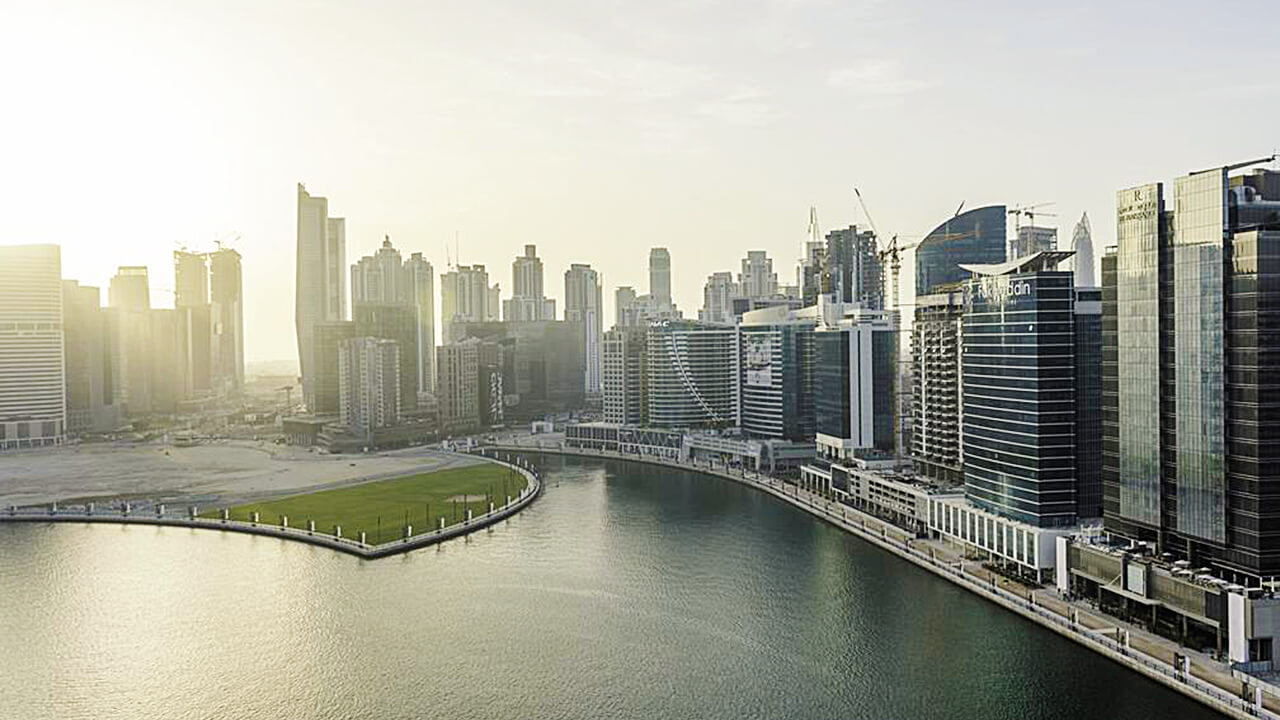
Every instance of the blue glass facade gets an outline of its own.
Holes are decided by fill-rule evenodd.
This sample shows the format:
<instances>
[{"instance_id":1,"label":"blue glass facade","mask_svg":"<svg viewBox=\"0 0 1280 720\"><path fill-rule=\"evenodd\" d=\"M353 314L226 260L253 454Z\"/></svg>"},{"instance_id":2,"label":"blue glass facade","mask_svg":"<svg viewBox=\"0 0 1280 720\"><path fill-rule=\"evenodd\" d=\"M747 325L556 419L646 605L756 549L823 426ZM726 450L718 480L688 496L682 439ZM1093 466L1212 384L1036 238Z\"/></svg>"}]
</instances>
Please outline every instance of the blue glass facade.
<instances>
[{"instance_id":1,"label":"blue glass facade","mask_svg":"<svg viewBox=\"0 0 1280 720\"><path fill-rule=\"evenodd\" d=\"M960 268L959 264L996 264L1006 260L1006 206L994 205L975 209L955 216L936 228L925 237L914 251L916 274L916 297L938 292L939 286L967 280L970 274Z\"/></svg>"}]
</instances>

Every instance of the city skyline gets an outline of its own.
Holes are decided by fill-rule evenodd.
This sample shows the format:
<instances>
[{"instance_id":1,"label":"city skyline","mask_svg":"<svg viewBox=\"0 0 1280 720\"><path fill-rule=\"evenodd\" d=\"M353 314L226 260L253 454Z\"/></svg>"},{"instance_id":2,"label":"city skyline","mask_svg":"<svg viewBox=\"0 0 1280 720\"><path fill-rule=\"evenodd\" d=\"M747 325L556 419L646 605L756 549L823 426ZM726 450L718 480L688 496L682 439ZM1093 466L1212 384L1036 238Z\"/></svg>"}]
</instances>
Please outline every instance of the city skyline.
<instances>
[{"instance_id":1,"label":"city skyline","mask_svg":"<svg viewBox=\"0 0 1280 720\"><path fill-rule=\"evenodd\" d=\"M997 19L949 6L763 4L737 15L715 5L638 7L619 19L603 9L572 3L536 15L518 6L451 8L436 14L395 6L376 19L358 9L320 8L308 12L227 6L196 14L153 17L139 4L44 3L13 13L0 31L0 57L30 69L10 87L16 112L2 120L8 169L0 189L12 201L0 227L1 244L56 243L64 247L64 276L104 289L117 264L146 264L154 278L155 305L166 305L167 267L176 243L202 247L239 235L245 276L247 360L284 360L297 355L288 309L270 300L275 291L292 293L292 280L278 271L293 264L291 188L303 180L349 220L348 261L374 252L385 234L444 269L459 237L462 263L505 269L523 244L538 244L549 272L589 262L602 276L608 317L616 286L644 287L643 252L654 245L671 248L676 304L696 309L706 275L734 267L740 247L766 250L781 278L790 278L810 204L818 207L823 230L865 223L851 190L859 185L882 236L922 236L965 201L969 207L1054 201L1060 239L1085 210L1094 218L1095 249L1114 245L1113 189L1272 149L1276 143L1262 123L1223 133L1222 102L1245 103L1265 118L1280 106L1280 95L1268 79L1223 80L1180 45L1221 53L1242 66L1273 67L1276 51L1229 42L1251 30L1268 9L1229 10L1183 4L1043 10L1010 6L993 9ZM72 214L60 207L68 179L93 187ZM563 307L560 283L549 283L548 295ZM721 44L701 42L713 21Z\"/></svg>"}]
</instances>

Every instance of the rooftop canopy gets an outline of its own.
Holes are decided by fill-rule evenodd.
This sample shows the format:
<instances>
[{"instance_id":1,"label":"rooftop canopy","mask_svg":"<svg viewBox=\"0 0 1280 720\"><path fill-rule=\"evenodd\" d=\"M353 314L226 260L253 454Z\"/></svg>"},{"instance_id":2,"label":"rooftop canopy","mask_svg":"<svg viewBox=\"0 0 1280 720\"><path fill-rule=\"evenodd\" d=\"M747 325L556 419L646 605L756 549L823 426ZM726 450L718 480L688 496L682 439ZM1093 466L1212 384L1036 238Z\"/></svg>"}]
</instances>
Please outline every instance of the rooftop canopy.
<instances>
[{"instance_id":1,"label":"rooftop canopy","mask_svg":"<svg viewBox=\"0 0 1280 720\"><path fill-rule=\"evenodd\" d=\"M1055 250L1038 252L1019 258L996 264L961 264L960 267L976 276L995 276L1020 273L1056 270L1059 263L1075 254L1075 251Z\"/></svg>"}]
</instances>

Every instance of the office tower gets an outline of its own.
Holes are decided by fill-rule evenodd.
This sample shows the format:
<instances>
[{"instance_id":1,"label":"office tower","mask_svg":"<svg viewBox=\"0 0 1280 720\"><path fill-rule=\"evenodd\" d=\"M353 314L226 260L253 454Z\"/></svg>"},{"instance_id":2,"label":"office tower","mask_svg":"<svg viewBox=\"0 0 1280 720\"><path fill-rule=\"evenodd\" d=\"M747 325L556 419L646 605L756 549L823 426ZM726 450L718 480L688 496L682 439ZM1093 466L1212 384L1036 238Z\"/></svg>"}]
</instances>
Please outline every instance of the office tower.
<instances>
[{"instance_id":1,"label":"office tower","mask_svg":"<svg viewBox=\"0 0 1280 720\"><path fill-rule=\"evenodd\" d=\"M823 271L825 264L826 246L821 237L815 208L811 206L806 239L802 245L801 259L797 268L797 288L804 307L816 305L818 295L823 294Z\"/></svg>"},{"instance_id":2,"label":"office tower","mask_svg":"<svg viewBox=\"0 0 1280 720\"><path fill-rule=\"evenodd\" d=\"M67 429L69 433L102 433L114 431L121 426L121 408L115 401L112 388L113 368L111 364L108 339L109 332L107 315L100 305L100 293L97 287L82 286L75 280L63 280L62 285L63 303L64 353Z\"/></svg>"},{"instance_id":3,"label":"office tower","mask_svg":"<svg viewBox=\"0 0 1280 720\"><path fill-rule=\"evenodd\" d=\"M111 280L109 287L109 299L111 331L109 341L112 363L116 371L113 375L113 394L123 406L127 416L145 415L152 410L153 355L151 349L151 311L147 268L143 266L122 266Z\"/></svg>"},{"instance_id":4,"label":"office tower","mask_svg":"<svg viewBox=\"0 0 1280 720\"><path fill-rule=\"evenodd\" d=\"M399 375L399 410L405 413L416 411L418 391L418 340L419 332L417 307L407 303L377 304L353 302L352 311L356 338L368 337L394 341L399 355L398 367Z\"/></svg>"},{"instance_id":5,"label":"office tower","mask_svg":"<svg viewBox=\"0 0 1280 720\"><path fill-rule=\"evenodd\" d=\"M1013 240L1009 259L1019 259L1038 252L1052 251L1057 249L1057 232L1056 228L1025 225L1017 228L1016 236Z\"/></svg>"},{"instance_id":6,"label":"office tower","mask_svg":"<svg viewBox=\"0 0 1280 720\"><path fill-rule=\"evenodd\" d=\"M485 343L477 338L466 338L437 348L437 388L436 395L439 405L440 419L442 430L448 433L457 433L473 430L480 425L479 397L480 359L480 347Z\"/></svg>"},{"instance_id":7,"label":"office tower","mask_svg":"<svg viewBox=\"0 0 1280 720\"><path fill-rule=\"evenodd\" d=\"M819 458L828 462L847 462L857 459L893 459L896 441L894 399L898 368L898 328L896 313L874 310L855 309L833 322L824 322L814 333L816 364L814 374L815 439Z\"/></svg>"},{"instance_id":8,"label":"office tower","mask_svg":"<svg viewBox=\"0 0 1280 720\"><path fill-rule=\"evenodd\" d=\"M765 251L748 251L747 255L741 262L741 271L738 277L739 293L742 297L753 298L767 298L772 297L778 293L777 275L773 269L773 263Z\"/></svg>"},{"instance_id":9,"label":"office tower","mask_svg":"<svg viewBox=\"0 0 1280 720\"><path fill-rule=\"evenodd\" d=\"M313 399L307 410L317 415L331 415L340 413L340 384L338 360L342 343L357 336L356 323L352 321L319 322L313 326L313 334L315 365L313 369Z\"/></svg>"},{"instance_id":10,"label":"office tower","mask_svg":"<svg viewBox=\"0 0 1280 720\"><path fill-rule=\"evenodd\" d=\"M1076 282L1078 287L1098 287L1098 282L1095 270L1095 252L1092 241L1090 224L1087 213L1083 213L1081 218L1074 228L1071 248L1075 253L1072 259Z\"/></svg>"},{"instance_id":11,"label":"office tower","mask_svg":"<svg viewBox=\"0 0 1280 720\"><path fill-rule=\"evenodd\" d=\"M1074 289L1074 368L1077 517L1082 520L1102 517L1102 379L1103 351L1102 290L1091 287Z\"/></svg>"},{"instance_id":12,"label":"office tower","mask_svg":"<svg viewBox=\"0 0 1280 720\"><path fill-rule=\"evenodd\" d=\"M737 327L687 321L673 320L651 327L647 337L648 419L652 426L671 428L724 428L737 426L739 418L738 375L739 344Z\"/></svg>"},{"instance_id":13,"label":"office tower","mask_svg":"<svg viewBox=\"0 0 1280 720\"><path fill-rule=\"evenodd\" d=\"M1077 520L1073 288L1072 273L1055 269L1070 252L1044 252L996 265L964 265L974 278L967 284L963 322L962 383L963 387L962 424L966 498L979 508L1038 528L1073 526Z\"/></svg>"},{"instance_id":14,"label":"office tower","mask_svg":"<svg viewBox=\"0 0 1280 720\"><path fill-rule=\"evenodd\" d=\"M502 426L505 422L506 395L505 386L506 369L505 356L506 349L500 343L480 341L477 350L477 408L481 427L488 428Z\"/></svg>"},{"instance_id":15,"label":"office tower","mask_svg":"<svg viewBox=\"0 0 1280 720\"><path fill-rule=\"evenodd\" d=\"M585 391L590 394L601 393L603 311L601 283L597 272L588 265L574 263L565 273L565 321L580 324L584 340L585 366Z\"/></svg>"},{"instance_id":16,"label":"office tower","mask_svg":"<svg viewBox=\"0 0 1280 720\"><path fill-rule=\"evenodd\" d=\"M172 414L178 412L180 403L189 397L188 392L190 382L186 360L189 354L187 316L182 309L154 308L147 315L150 326L148 352L150 356L151 382L151 398L150 413ZM206 361L203 367L209 367Z\"/></svg>"},{"instance_id":17,"label":"office tower","mask_svg":"<svg viewBox=\"0 0 1280 720\"><path fill-rule=\"evenodd\" d=\"M454 323L467 323L484 322L492 318L493 314L489 308L492 297L487 271L483 265L465 266L456 267L441 275L441 313L443 329L443 343L448 344L459 339L453 329Z\"/></svg>"},{"instance_id":18,"label":"office tower","mask_svg":"<svg viewBox=\"0 0 1280 720\"><path fill-rule=\"evenodd\" d=\"M356 337L342 342L338 355L339 379L339 422L350 434L369 438L375 429L396 426L400 421L401 403L399 378L401 353L395 341L370 337Z\"/></svg>"},{"instance_id":19,"label":"office tower","mask_svg":"<svg viewBox=\"0 0 1280 720\"><path fill-rule=\"evenodd\" d=\"M1252 585L1280 570L1280 496L1267 490L1280 479L1280 444L1276 443L1280 379L1275 358L1280 357L1280 336L1268 330L1280 311L1280 292L1274 288L1275 267L1280 258L1280 173L1254 168L1262 160L1196 172L1176 179L1171 193L1159 182L1117 192L1117 252L1104 258L1103 497L1105 527L1117 535L1155 542L1156 548Z\"/></svg>"},{"instance_id":20,"label":"office tower","mask_svg":"<svg viewBox=\"0 0 1280 720\"><path fill-rule=\"evenodd\" d=\"M381 304L386 305L408 303L411 296L411 289L403 268L402 255L393 246L387 235L380 248L372 256L364 256L351 266L351 276L350 293L352 306L359 304Z\"/></svg>"},{"instance_id":21,"label":"office tower","mask_svg":"<svg viewBox=\"0 0 1280 720\"><path fill-rule=\"evenodd\" d=\"M580 410L585 402L585 349L583 333L579 324L561 321L496 322L457 324L454 331L459 339L473 337L503 346L504 386L507 402L504 415L509 422L520 422L542 419L550 415Z\"/></svg>"},{"instance_id":22,"label":"office tower","mask_svg":"<svg viewBox=\"0 0 1280 720\"><path fill-rule=\"evenodd\" d=\"M404 266L410 291L410 297L417 316L417 360L418 386L420 394L434 392L436 379L435 364L436 360L434 271L432 264L424 258L421 253L413 253Z\"/></svg>"},{"instance_id":23,"label":"office tower","mask_svg":"<svg viewBox=\"0 0 1280 720\"><path fill-rule=\"evenodd\" d=\"M175 284L175 307L199 306L208 304L210 296L208 262L207 254L193 252L183 249L174 252Z\"/></svg>"},{"instance_id":24,"label":"office tower","mask_svg":"<svg viewBox=\"0 0 1280 720\"><path fill-rule=\"evenodd\" d=\"M614 327L620 328L633 326L637 324L635 311L637 299L637 294L632 286L619 286L615 292L615 320Z\"/></svg>"},{"instance_id":25,"label":"office tower","mask_svg":"<svg viewBox=\"0 0 1280 720\"><path fill-rule=\"evenodd\" d=\"M222 394L238 393L243 390L245 381L244 352L243 287L241 257L236 250L228 248L219 248L208 255L210 274L210 324L212 333L211 344L211 383L215 392Z\"/></svg>"},{"instance_id":26,"label":"office tower","mask_svg":"<svg viewBox=\"0 0 1280 720\"><path fill-rule=\"evenodd\" d=\"M525 245L523 256L518 256L513 262L512 268L513 286L513 297L503 303L503 319L507 321L522 322L530 322L555 319L555 302L545 297L542 260L536 255L536 245Z\"/></svg>"},{"instance_id":27,"label":"office tower","mask_svg":"<svg viewBox=\"0 0 1280 720\"><path fill-rule=\"evenodd\" d=\"M812 441L815 434L814 380L816 357L815 328L819 319L811 314L802 316L786 306L745 313L739 326L741 430L751 437L799 442Z\"/></svg>"},{"instance_id":28,"label":"office tower","mask_svg":"<svg viewBox=\"0 0 1280 720\"><path fill-rule=\"evenodd\" d=\"M876 235L870 230L859 231L855 225L844 229L833 230L827 234L822 281L822 292L829 295L838 303L858 303L867 309L884 309L883 265L879 256Z\"/></svg>"},{"instance_id":29,"label":"office tower","mask_svg":"<svg viewBox=\"0 0 1280 720\"><path fill-rule=\"evenodd\" d=\"M735 283L731 272L716 272L709 276L704 286L704 303L698 314L698 319L703 322L729 324L733 322L733 300L739 296L739 286Z\"/></svg>"},{"instance_id":30,"label":"office tower","mask_svg":"<svg viewBox=\"0 0 1280 720\"><path fill-rule=\"evenodd\" d=\"M961 344L964 301L963 285L957 284L937 288L937 293L916 297L911 342L913 399L912 416L911 453L918 474L951 485L962 484L964 479L961 455L961 384Z\"/></svg>"},{"instance_id":31,"label":"office tower","mask_svg":"<svg viewBox=\"0 0 1280 720\"><path fill-rule=\"evenodd\" d=\"M314 327L320 322L338 322L346 319L346 255L344 218L329 218L327 199L309 194L300 183L297 188L295 319L304 402L310 408L314 402Z\"/></svg>"},{"instance_id":32,"label":"office tower","mask_svg":"<svg viewBox=\"0 0 1280 720\"><path fill-rule=\"evenodd\" d=\"M0 449L13 449L62 444L66 435L66 405L63 314L60 248L55 245L0 246Z\"/></svg>"},{"instance_id":33,"label":"office tower","mask_svg":"<svg viewBox=\"0 0 1280 720\"><path fill-rule=\"evenodd\" d=\"M671 259L668 250L662 247L655 247L650 250L648 263L649 279L649 294L653 299L654 304L658 306L668 306L673 305L671 291Z\"/></svg>"},{"instance_id":34,"label":"office tower","mask_svg":"<svg viewBox=\"0 0 1280 720\"><path fill-rule=\"evenodd\" d=\"M613 424L643 426L648 425L648 407L647 328L619 326L605 333L603 344L603 358L604 368L602 381L603 413L605 422Z\"/></svg>"},{"instance_id":35,"label":"office tower","mask_svg":"<svg viewBox=\"0 0 1280 720\"><path fill-rule=\"evenodd\" d=\"M969 274L960 268L960 264L991 264L1004 262L1006 258L1006 207L1001 205L979 208L955 215L930 232L914 251L916 271L916 296L933 294L939 286L968 280Z\"/></svg>"}]
</instances>

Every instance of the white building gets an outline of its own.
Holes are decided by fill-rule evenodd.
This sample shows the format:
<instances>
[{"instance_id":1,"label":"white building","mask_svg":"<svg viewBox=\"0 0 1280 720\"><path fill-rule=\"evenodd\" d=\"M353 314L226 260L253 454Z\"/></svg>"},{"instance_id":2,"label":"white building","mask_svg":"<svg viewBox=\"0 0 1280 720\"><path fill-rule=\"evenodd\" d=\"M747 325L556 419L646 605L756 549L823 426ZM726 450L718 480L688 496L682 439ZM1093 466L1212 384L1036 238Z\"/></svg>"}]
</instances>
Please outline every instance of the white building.
<instances>
[{"instance_id":1,"label":"white building","mask_svg":"<svg viewBox=\"0 0 1280 720\"><path fill-rule=\"evenodd\" d=\"M708 277L704 286L704 301L702 309L698 312L698 319L703 322L727 324L733 324L733 299L739 296L740 292L738 284L734 282L732 272L715 272Z\"/></svg>"},{"instance_id":2,"label":"white building","mask_svg":"<svg viewBox=\"0 0 1280 720\"><path fill-rule=\"evenodd\" d=\"M295 319L304 399L309 407L314 403L315 358L314 329L317 323L346 320L346 272L345 219L328 217L327 198L310 196L300 183L297 188Z\"/></svg>"},{"instance_id":3,"label":"white building","mask_svg":"<svg viewBox=\"0 0 1280 720\"><path fill-rule=\"evenodd\" d=\"M484 322L496 318L497 310L493 305L497 299L497 286L490 287L488 274L484 265L464 266L456 267L441 275L441 314L443 329L443 345L456 341L452 334L452 328L455 323L469 323Z\"/></svg>"},{"instance_id":4,"label":"white building","mask_svg":"<svg viewBox=\"0 0 1280 720\"><path fill-rule=\"evenodd\" d=\"M525 245L525 254L514 259L512 267L513 289L512 298L503 302L503 317L504 321L525 322L534 322L555 319L555 300L545 298L543 264L537 254L535 245Z\"/></svg>"},{"instance_id":5,"label":"white building","mask_svg":"<svg viewBox=\"0 0 1280 720\"><path fill-rule=\"evenodd\" d=\"M598 273L588 265L574 263L565 273L565 321L581 324L584 338L585 360L585 391L592 394L601 392L603 360L603 316L602 289Z\"/></svg>"},{"instance_id":6,"label":"white building","mask_svg":"<svg viewBox=\"0 0 1280 720\"><path fill-rule=\"evenodd\" d=\"M399 423L401 402L399 386L399 349L396 341L369 337L360 337L343 341L339 351L339 394L340 424L354 435L370 436L374 429L393 426Z\"/></svg>"},{"instance_id":7,"label":"white building","mask_svg":"<svg viewBox=\"0 0 1280 720\"><path fill-rule=\"evenodd\" d=\"M750 298L767 298L776 295L778 291L777 276L773 268L773 263L765 251L749 251L746 256L741 262L741 270L738 281L740 296Z\"/></svg>"},{"instance_id":8,"label":"white building","mask_svg":"<svg viewBox=\"0 0 1280 720\"><path fill-rule=\"evenodd\" d=\"M0 450L61 444L65 438L66 422L62 294L60 248L55 245L21 245L0 247Z\"/></svg>"}]
</instances>

